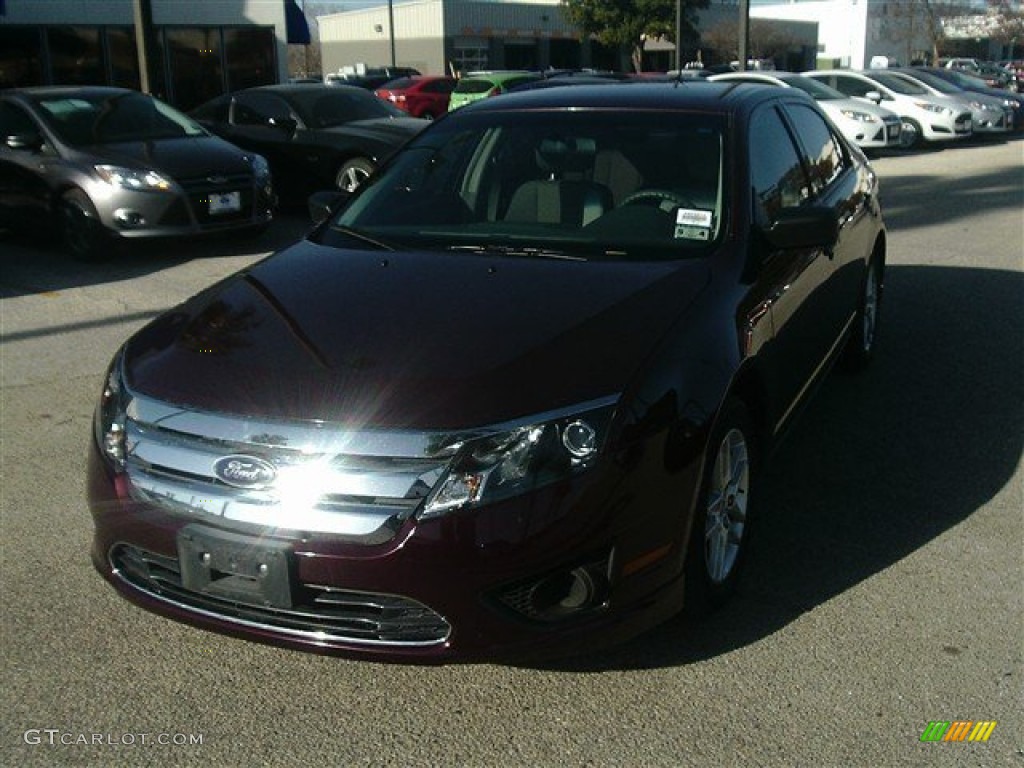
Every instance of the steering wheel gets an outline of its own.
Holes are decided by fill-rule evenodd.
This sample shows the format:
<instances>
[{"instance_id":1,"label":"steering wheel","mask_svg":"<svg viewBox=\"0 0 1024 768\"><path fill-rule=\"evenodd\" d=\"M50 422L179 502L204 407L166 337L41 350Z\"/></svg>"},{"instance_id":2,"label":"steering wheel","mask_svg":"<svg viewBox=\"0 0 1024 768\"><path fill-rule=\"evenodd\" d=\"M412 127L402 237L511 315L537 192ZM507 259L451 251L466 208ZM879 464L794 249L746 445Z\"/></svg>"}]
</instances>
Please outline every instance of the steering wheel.
<instances>
[{"instance_id":1,"label":"steering wheel","mask_svg":"<svg viewBox=\"0 0 1024 768\"><path fill-rule=\"evenodd\" d=\"M694 204L680 193L671 190L651 188L640 190L629 195L622 201L621 205L645 204L655 204L659 207L666 203L683 208L696 208Z\"/></svg>"}]
</instances>

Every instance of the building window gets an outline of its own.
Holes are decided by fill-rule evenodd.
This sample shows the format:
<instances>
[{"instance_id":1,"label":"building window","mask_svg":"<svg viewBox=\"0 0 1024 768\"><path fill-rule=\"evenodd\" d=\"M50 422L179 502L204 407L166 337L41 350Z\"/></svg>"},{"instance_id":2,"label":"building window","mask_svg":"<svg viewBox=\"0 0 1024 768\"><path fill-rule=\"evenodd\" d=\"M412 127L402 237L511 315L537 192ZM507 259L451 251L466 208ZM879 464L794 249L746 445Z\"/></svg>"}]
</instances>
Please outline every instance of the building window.
<instances>
[{"instance_id":1,"label":"building window","mask_svg":"<svg viewBox=\"0 0 1024 768\"><path fill-rule=\"evenodd\" d=\"M51 64L52 82L59 85L79 85L102 84L107 81L103 70L99 27L49 27L46 32Z\"/></svg>"},{"instance_id":2,"label":"building window","mask_svg":"<svg viewBox=\"0 0 1024 768\"><path fill-rule=\"evenodd\" d=\"M467 40L455 40L453 47L453 62L457 71L462 74L474 71L487 69L489 65L489 44L485 38Z\"/></svg>"},{"instance_id":3,"label":"building window","mask_svg":"<svg viewBox=\"0 0 1024 768\"><path fill-rule=\"evenodd\" d=\"M139 90L140 86L138 55L134 31L132 27L113 27L105 29L107 56L109 64L109 83L115 86Z\"/></svg>"},{"instance_id":4,"label":"building window","mask_svg":"<svg viewBox=\"0 0 1024 768\"><path fill-rule=\"evenodd\" d=\"M42 49L42 38L39 30L34 28L11 26L0 26L0 89L5 88L38 85L44 83Z\"/></svg>"},{"instance_id":5,"label":"building window","mask_svg":"<svg viewBox=\"0 0 1024 768\"><path fill-rule=\"evenodd\" d=\"M178 108L187 111L223 93L225 89L221 50L221 32L219 28L170 28L165 31L165 45L167 49L171 80L171 97Z\"/></svg>"},{"instance_id":6,"label":"building window","mask_svg":"<svg viewBox=\"0 0 1024 768\"><path fill-rule=\"evenodd\" d=\"M225 28L223 33L226 65L228 76L228 90L233 91L254 86L275 83L277 79L275 60L275 38L273 28Z\"/></svg>"}]
</instances>

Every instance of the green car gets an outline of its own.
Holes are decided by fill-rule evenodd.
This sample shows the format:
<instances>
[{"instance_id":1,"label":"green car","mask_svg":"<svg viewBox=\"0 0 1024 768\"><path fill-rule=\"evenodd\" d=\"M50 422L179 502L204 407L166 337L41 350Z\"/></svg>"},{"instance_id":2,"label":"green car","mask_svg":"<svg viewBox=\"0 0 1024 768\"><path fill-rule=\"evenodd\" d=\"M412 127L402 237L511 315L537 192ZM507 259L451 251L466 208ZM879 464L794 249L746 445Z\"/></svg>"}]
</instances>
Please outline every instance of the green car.
<instances>
[{"instance_id":1,"label":"green car","mask_svg":"<svg viewBox=\"0 0 1024 768\"><path fill-rule=\"evenodd\" d=\"M506 92L514 87L541 79L540 75L526 71L495 71L491 72L475 72L460 79L450 98L448 111L452 111L469 103Z\"/></svg>"}]
</instances>

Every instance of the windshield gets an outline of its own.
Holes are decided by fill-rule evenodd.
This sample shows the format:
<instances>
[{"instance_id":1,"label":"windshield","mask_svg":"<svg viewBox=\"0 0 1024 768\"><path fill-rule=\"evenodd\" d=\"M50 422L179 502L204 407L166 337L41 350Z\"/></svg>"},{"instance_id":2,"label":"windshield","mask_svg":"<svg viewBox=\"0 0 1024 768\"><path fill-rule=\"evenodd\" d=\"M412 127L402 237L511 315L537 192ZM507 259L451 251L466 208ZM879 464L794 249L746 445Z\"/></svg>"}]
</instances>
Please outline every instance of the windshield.
<instances>
[{"instance_id":1,"label":"windshield","mask_svg":"<svg viewBox=\"0 0 1024 768\"><path fill-rule=\"evenodd\" d=\"M146 141L208 135L200 125L162 102L140 93L105 92L93 94L87 93L58 98L40 97L36 102L48 124L64 141L73 146L81 146L130 141Z\"/></svg>"},{"instance_id":2,"label":"windshield","mask_svg":"<svg viewBox=\"0 0 1024 768\"><path fill-rule=\"evenodd\" d=\"M647 260L681 258L700 254L719 236L723 214L723 119L715 115L662 111L625 114L609 111L482 112L448 119L433 125L364 186L333 221L333 244L350 244L352 234L397 248L476 251L516 256Z\"/></svg>"},{"instance_id":3,"label":"windshield","mask_svg":"<svg viewBox=\"0 0 1024 768\"><path fill-rule=\"evenodd\" d=\"M908 76L925 84L933 89L945 94L957 94L963 90L953 84L931 74L926 72L916 71Z\"/></svg>"},{"instance_id":4,"label":"windshield","mask_svg":"<svg viewBox=\"0 0 1024 768\"><path fill-rule=\"evenodd\" d=\"M801 76L790 77L782 78L783 82L792 87L804 91L818 101L827 100L847 99L848 97L839 91L813 79Z\"/></svg>"},{"instance_id":5,"label":"windshield","mask_svg":"<svg viewBox=\"0 0 1024 768\"><path fill-rule=\"evenodd\" d=\"M924 87L898 75L878 73L872 72L871 78L896 93L904 95L912 95L916 96L929 94Z\"/></svg>"}]
</instances>

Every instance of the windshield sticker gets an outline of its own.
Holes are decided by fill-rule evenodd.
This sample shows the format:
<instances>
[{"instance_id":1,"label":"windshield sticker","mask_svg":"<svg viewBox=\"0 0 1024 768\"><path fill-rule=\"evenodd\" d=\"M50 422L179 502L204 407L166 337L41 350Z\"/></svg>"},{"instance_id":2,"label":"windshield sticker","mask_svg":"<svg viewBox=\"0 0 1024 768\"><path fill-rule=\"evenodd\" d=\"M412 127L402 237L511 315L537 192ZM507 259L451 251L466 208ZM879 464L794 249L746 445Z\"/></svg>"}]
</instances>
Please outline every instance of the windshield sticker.
<instances>
[{"instance_id":1,"label":"windshield sticker","mask_svg":"<svg viewBox=\"0 0 1024 768\"><path fill-rule=\"evenodd\" d=\"M676 225L688 225L692 226L710 228L712 223L712 212L707 210L689 209L679 208L676 214Z\"/></svg>"},{"instance_id":2,"label":"windshield sticker","mask_svg":"<svg viewBox=\"0 0 1024 768\"><path fill-rule=\"evenodd\" d=\"M674 239L686 239L706 241L710 239L710 229L705 227L690 226L683 224L678 224L675 226Z\"/></svg>"}]
</instances>

